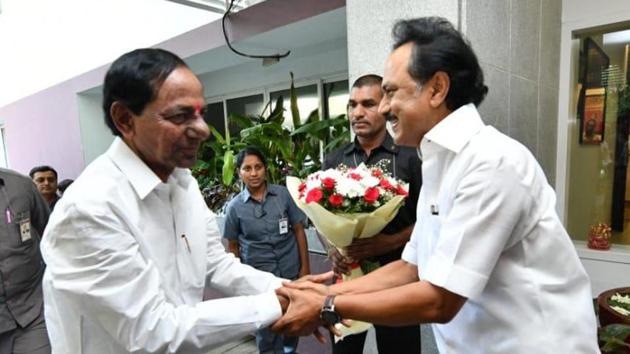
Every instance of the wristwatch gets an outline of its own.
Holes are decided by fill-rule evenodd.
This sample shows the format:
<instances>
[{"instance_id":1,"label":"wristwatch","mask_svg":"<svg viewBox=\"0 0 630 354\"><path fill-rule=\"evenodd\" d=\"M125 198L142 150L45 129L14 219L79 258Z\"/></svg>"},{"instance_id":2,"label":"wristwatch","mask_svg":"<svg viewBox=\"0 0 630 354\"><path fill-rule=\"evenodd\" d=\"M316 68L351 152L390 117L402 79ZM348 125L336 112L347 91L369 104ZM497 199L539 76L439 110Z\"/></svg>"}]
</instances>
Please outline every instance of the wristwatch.
<instances>
[{"instance_id":1,"label":"wristwatch","mask_svg":"<svg viewBox=\"0 0 630 354\"><path fill-rule=\"evenodd\" d=\"M340 322L341 318L339 314L335 311L334 298L335 300L336 295L328 295L325 299L323 306L320 312L320 319L325 323L329 325L334 325Z\"/></svg>"}]
</instances>

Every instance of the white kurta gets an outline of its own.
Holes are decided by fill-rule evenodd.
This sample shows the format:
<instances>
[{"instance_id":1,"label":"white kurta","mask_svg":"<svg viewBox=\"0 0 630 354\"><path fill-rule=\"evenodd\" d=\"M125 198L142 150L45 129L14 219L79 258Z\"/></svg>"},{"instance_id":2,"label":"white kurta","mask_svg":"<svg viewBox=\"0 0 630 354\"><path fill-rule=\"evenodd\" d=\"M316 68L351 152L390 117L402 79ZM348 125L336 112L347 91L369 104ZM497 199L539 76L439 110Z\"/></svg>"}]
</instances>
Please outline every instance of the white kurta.
<instances>
[{"instance_id":1,"label":"white kurta","mask_svg":"<svg viewBox=\"0 0 630 354\"><path fill-rule=\"evenodd\" d=\"M120 139L116 138L107 152L91 163L66 192L52 214L41 245L43 257L47 265L43 283L46 321L54 354L205 353L212 347L268 325L281 316L281 310L273 290L280 285L280 279L242 264L223 249L214 216L205 206L196 182L187 169L176 169L164 184ZM229 294L242 296L202 302L205 281L213 288Z\"/></svg>"},{"instance_id":2,"label":"white kurta","mask_svg":"<svg viewBox=\"0 0 630 354\"><path fill-rule=\"evenodd\" d=\"M596 325L589 280L570 239L555 213L555 195L536 160L524 146L483 123L473 104L457 109L427 133L421 143L423 183L417 210L417 222L410 241L404 250L403 259L417 265L421 279L467 298L467 302L451 322L433 327L440 353L597 353Z\"/></svg>"}]
</instances>

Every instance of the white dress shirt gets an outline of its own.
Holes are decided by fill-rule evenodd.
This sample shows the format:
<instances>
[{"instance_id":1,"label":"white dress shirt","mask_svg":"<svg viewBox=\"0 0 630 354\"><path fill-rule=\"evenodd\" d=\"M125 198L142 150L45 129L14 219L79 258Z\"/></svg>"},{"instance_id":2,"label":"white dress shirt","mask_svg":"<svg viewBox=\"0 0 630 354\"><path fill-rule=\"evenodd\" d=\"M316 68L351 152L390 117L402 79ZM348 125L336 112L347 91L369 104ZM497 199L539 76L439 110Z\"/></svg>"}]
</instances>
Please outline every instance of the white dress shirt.
<instances>
[{"instance_id":1,"label":"white dress shirt","mask_svg":"<svg viewBox=\"0 0 630 354\"><path fill-rule=\"evenodd\" d=\"M469 104L453 112L427 133L421 143L423 183L418 204L416 225L402 257L406 261L417 265L420 278L468 299L450 323L432 325L440 353L598 353L595 318L589 280L570 239L555 213L555 195L534 157L524 146L489 126L484 125L474 105Z\"/></svg>"},{"instance_id":2,"label":"white dress shirt","mask_svg":"<svg viewBox=\"0 0 630 354\"><path fill-rule=\"evenodd\" d=\"M242 264L223 249L214 216L206 207L195 180L187 169L175 169L165 184L117 137L107 152L91 163L66 192L52 214L41 245L42 253L47 266L43 282L46 321L54 354L205 353L209 348L264 327L280 317L281 309L273 290L281 285L279 279ZM226 294L239 296L202 302L205 283Z\"/></svg>"}]
</instances>

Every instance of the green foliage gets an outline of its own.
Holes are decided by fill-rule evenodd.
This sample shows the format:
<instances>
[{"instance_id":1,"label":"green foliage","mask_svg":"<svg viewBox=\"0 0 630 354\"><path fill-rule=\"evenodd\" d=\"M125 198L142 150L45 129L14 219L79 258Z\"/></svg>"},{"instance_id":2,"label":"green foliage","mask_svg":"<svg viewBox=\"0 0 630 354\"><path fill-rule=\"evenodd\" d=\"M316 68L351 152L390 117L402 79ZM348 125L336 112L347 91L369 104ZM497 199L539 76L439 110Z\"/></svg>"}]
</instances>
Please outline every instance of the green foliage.
<instances>
[{"instance_id":1,"label":"green foliage","mask_svg":"<svg viewBox=\"0 0 630 354\"><path fill-rule=\"evenodd\" d=\"M278 97L269 116L263 114L252 116L230 114L228 118L229 126L236 127L240 130L239 136L231 137L228 130L223 137L214 127L210 126L212 137L205 142L200 149L197 164L192 169L209 207L216 212L221 212L223 206L238 189L234 181L238 179L235 163L235 155L246 146L257 146L267 158L268 171L267 180L271 183L284 184L286 176L290 175L302 178L321 168L320 146L324 146L324 154L350 141L349 126L345 115L321 121L318 110L311 112L305 122L301 122L296 91L293 82L293 76L291 72L290 101L290 110L292 114L293 131L283 126L285 120L284 97ZM269 102L262 111L268 112ZM335 137L327 143L329 136Z\"/></svg>"},{"instance_id":2,"label":"green foliage","mask_svg":"<svg viewBox=\"0 0 630 354\"><path fill-rule=\"evenodd\" d=\"M600 341L603 345L601 348L602 352L609 353L626 353L630 351L630 344L625 340L630 337L630 325L624 324L611 324L600 328L598 335Z\"/></svg>"}]
</instances>

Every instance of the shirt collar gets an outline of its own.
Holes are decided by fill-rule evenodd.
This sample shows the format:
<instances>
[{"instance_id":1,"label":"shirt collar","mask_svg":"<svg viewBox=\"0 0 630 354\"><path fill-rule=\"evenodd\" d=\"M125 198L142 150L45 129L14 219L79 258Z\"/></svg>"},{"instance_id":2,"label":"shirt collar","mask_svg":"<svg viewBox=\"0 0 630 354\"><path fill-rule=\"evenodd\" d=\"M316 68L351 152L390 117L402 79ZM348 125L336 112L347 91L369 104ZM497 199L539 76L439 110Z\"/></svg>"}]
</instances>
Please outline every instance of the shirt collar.
<instances>
[{"instance_id":1,"label":"shirt collar","mask_svg":"<svg viewBox=\"0 0 630 354\"><path fill-rule=\"evenodd\" d=\"M381 147L387 151L394 154L397 153L398 149L389 133L387 133L383 141L379 147ZM356 151L364 151L358 140L356 136L353 143L349 144L344 150L344 154L348 155Z\"/></svg>"},{"instance_id":2,"label":"shirt collar","mask_svg":"<svg viewBox=\"0 0 630 354\"><path fill-rule=\"evenodd\" d=\"M262 200L266 199L267 194L268 195L277 195L277 191L275 190L275 186L269 183L266 184L265 198ZM251 198L251 194L246 186L245 185L241 193L241 197L243 202L245 203Z\"/></svg>"},{"instance_id":3,"label":"shirt collar","mask_svg":"<svg viewBox=\"0 0 630 354\"><path fill-rule=\"evenodd\" d=\"M163 182L160 179L120 137L116 137L106 153L113 162L128 179L140 199L143 199L159 185ZM169 182L172 180L186 189L191 181L189 177L191 174L188 169L176 168L169 177Z\"/></svg>"},{"instance_id":4,"label":"shirt collar","mask_svg":"<svg viewBox=\"0 0 630 354\"><path fill-rule=\"evenodd\" d=\"M459 108L448 115L423 136L423 141L432 142L442 147L455 153L458 154L474 135L475 135L485 126L474 104L470 103Z\"/></svg>"}]
</instances>

